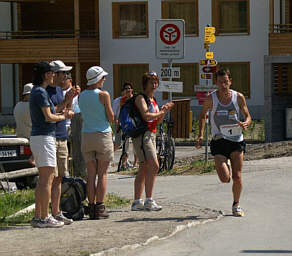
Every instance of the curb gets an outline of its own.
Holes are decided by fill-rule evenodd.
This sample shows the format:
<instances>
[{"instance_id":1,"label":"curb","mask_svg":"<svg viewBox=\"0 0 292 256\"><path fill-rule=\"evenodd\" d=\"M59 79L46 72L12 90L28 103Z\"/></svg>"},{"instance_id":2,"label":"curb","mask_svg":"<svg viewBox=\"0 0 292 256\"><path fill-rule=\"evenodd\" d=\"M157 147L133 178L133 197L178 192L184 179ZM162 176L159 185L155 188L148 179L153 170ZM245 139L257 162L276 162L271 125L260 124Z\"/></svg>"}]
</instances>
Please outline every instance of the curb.
<instances>
[{"instance_id":1,"label":"curb","mask_svg":"<svg viewBox=\"0 0 292 256\"><path fill-rule=\"evenodd\" d=\"M224 217L224 213L221 211L219 211L219 215L216 218L210 219L203 221L193 221L188 223L184 225L177 225L175 229L170 235L163 237L154 236L146 240L146 242L138 244L138 243L130 245L126 245L120 248L116 247L105 250L98 253L92 254L89 255L92 256L103 256L118 255L121 253L125 253L128 251L133 250L146 246L155 241L161 241L166 240L172 237L178 233L196 226L199 225L203 225L208 223L217 221Z\"/></svg>"}]
</instances>

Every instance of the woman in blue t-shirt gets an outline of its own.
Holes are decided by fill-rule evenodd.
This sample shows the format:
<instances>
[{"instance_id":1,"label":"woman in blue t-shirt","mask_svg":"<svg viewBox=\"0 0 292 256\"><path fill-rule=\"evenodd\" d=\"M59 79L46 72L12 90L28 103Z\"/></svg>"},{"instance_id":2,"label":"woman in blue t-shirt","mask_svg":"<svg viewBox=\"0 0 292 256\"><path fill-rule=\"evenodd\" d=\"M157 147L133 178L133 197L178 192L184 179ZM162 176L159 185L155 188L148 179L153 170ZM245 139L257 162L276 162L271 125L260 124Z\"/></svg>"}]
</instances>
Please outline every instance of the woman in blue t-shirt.
<instances>
[{"instance_id":1,"label":"woman in blue t-shirt","mask_svg":"<svg viewBox=\"0 0 292 256\"><path fill-rule=\"evenodd\" d=\"M87 88L79 95L79 105L83 121L82 130L82 151L86 164L88 175L87 187L89 204L89 214L91 219L95 219L108 218L109 216L105 209L104 200L106 192L107 172L110 163L113 159L113 148L112 131L110 123L114 121L114 116L111 104L110 96L108 92L102 90L107 74L101 67L95 66L89 69L86 74L87 80ZM98 182L96 187L96 176L98 176Z\"/></svg>"},{"instance_id":2,"label":"woman in blue t-shirt","mask_svg":"<svg viewBox=\"0 0 292 256\"><path fill-rule=\"evenodd\" d=\"M32 128L30 140L30 146L35 159L36 166L39 172L39 180L35 192L35 216L31 223L33 227L45 228L46 227L60 227L64 225L64 223L56 220L53 216L49 216L49 203L51 196L51 188L56 166L56 149L55 138L56 122L68 119L72 117L69 111L60 114L56 114L55 108L46 90L46 86L53 84L53 79L55 75L52 68L48 62L39 62L33 66L33 84L34 86L31 92L30 99L30 109L32 124Z\"/></svg>"}]
</instances>

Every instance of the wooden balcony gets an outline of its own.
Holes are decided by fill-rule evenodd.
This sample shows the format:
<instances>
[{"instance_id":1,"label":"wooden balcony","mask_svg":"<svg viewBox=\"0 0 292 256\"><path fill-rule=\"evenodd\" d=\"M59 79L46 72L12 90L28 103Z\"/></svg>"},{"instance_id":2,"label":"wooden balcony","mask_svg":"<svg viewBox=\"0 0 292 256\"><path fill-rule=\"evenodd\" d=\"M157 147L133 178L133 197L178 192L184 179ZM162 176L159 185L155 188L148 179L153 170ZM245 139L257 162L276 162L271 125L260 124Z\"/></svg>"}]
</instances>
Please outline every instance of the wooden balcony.
<instances>
[{"instance_id":1,"label":"wooden balcony","mask_svg":"<svg viewBox=\"0 0 292 256\"><path fill-rule=\"evenodd\" d=\"M269 43L269 54L272 55L279 55L292 54L292 24L276 24L270 26Z\"/></svg>"},{"instance_id":2,"label":"wooden balcony","mask_svg":"<svg viewBox=\"0 0 292 256\"><path fill-rule=\"evenodd\" d=\"M93 31L88 31L80 33L79 32L61 31L56 31L52 32L48 31L40 31L38 32L26 31L20 32L0 32L0 63L34 63L43 60L61 59L65 62L75 63L80 62L95 62L99 63L99 42L97 33Z\"/></svg>"}]
</instances>

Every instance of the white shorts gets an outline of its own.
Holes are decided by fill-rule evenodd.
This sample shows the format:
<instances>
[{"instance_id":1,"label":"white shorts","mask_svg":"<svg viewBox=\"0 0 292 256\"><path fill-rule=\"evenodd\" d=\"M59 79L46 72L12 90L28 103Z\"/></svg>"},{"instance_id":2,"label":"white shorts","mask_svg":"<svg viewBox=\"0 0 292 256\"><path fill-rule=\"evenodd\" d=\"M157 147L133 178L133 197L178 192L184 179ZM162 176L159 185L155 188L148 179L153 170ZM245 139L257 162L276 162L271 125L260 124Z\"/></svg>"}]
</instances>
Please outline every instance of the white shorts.
<instances>
[{"instance_id":1,"label":"white shorts","mask_svg":"<svg viewBox=\"0 0 292 256\"><path fill-rule=\"evenodd\" d=\"M47 136L41 135L39 136L31 136L30 139L30 145L35 161L36 167L55 167L57 166L56 153L56 141L55 137L51 136Z\"/></svg>"}]
</instances>

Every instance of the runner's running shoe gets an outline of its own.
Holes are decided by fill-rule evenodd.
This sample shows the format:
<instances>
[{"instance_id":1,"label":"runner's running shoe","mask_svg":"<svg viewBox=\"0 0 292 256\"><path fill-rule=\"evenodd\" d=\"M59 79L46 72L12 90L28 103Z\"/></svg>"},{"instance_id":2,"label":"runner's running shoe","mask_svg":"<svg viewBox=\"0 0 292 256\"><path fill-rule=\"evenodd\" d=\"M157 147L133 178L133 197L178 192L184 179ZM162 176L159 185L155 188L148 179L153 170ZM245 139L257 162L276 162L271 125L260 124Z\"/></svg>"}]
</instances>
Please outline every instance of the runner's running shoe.
<instances>
[{"instance_id":1,"label":"runner's running shoe","mask_svg":"<svg viewBox=\"0 0 292 256\"><path fill-rule=\"evenodd\" d=\"M162 207L156 203L153 199L148 199L145 201L144 208L145 210L150 211L158 211L162 210Z\"/></svg>"},{"instance_id":2,"label":"runner's running shoe","mask_svg":"<svg viewBox=\"0 0 292 256\"><path fill-rule=\"evenodd\" d=\"M36 227L41 228L59 228L64 226L64 222L59 221L54 218L53 216L50 216L45 219L43 221L42 219L37 223Z\"/></svg>"},{"instance_id":3,"label":"runner's running shoe","mask_svg":"<svg viewBox=\"0 0 292 256\"><path fill-rule=\"evenodd\" d=\"M144 202L141 198L140 200L136 200L132 203L131 210L134 211L143 211L144 209Z\"/></svg>"},{"instance_id":4,"label":"runner's running shoe","mask_svg":"<svg viewBox=\"0 0 292 256\"><path fill-rule=\"evenodd\" d=\"M238 205L239 206L233 206L232 208L233 216L238 217L243 217L244 215L243 209Z\"/></svg>"},{"instance_id":5,"label":"runner's running shoe","mask_svg":"<svg viewBox=\"0 0 292 256\"><path fill-rule=\"evenodd\" d=\"M33 217L30 223L32 227L37 227L37 225L40 220L40 219Z\"/></svg>"},{"instance_id":6,"label":"runner's running shoe","mask_svg":"<svg viewBox=\"0 0 292 256\"><path fill-rule=\"evenodd\" d=\"M63 215L62 210L60 213L53 217L58 221L63 222L64 222L65 225L69 225L73 223L73 220L68 218Z\"/></svg>"}]
</instances>

